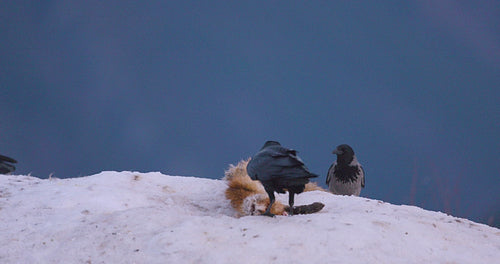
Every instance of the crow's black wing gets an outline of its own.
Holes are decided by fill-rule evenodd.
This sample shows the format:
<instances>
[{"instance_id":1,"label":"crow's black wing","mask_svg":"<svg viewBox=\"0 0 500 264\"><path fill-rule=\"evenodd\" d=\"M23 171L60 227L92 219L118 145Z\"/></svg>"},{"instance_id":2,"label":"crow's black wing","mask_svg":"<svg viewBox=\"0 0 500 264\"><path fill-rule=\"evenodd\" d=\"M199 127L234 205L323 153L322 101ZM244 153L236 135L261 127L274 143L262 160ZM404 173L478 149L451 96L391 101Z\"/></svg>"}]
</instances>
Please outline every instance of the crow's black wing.
<instances>
[{"instance_id":1,"label":"crow's black wing","mask_svg":"<svg viewBox=\"0 0 500 264\"><path fill-rule=\"evenodd\" d=\"M17 163L17 161L11 158L6 156L0 155L0 174L7 174L14 171L15 170L15 166L9 163Z\"/></svg>"},{"instance_id":2,"label":"crow's black wing","mask_svg":"<svg viewBox=\"0 0 500 264\"><path fill-rule=\"evenodd\" d=\"M270 154L273 159L269 166L272 167L273 172L276 177L297 178L307 178L318 177L309 171L302 160L298 155L297 157L297 151L279 146L275 148L270 149Z\"/></svg>"},{"instance_id":3,"label":"crow's black wing","mask_svg":"<svg viewBox=\"0 0 500 264\"><path fill-rule=\"evenodd\" d=\"M299 157L295 155L295 152L290 152L288 153L271 153L272 162L272 166L282 167L284 168L289 167L293 167L304 166L303 162Z\"/></svg>"},{"instance_id":4,"label":"crow's black wing","mask_svg":"<svg viewBox=\"0 0 500 264\"><path fill-rule=\"evenodd\" d=\"M329 168L327 173L326 182L327 186L332 179L331 178L333 174L334 168L335 170L336 162L334 162Z\"/></svg>"},{"instance_id":5,"label":"crow's black wing","mask_svg":"<svg viewBox=\"0 0 500 264\"><path fill-rule=\"evenodd\" d=\"M12 163L16 163L18 162L14 159L3 155L0 155L0 161L4 161Z\"/></svg>"},{"instance_id":6,"label":"crow's black wing","mask_svg":"<svg viewBox=\"0 0 500 264\"><path fill-rule=\"evenodd\" d=\"M365 185L365 178L366 174L364 169L360 164L360 168L362 173L361 185L364 189Z\"/></svg>"},{"instance_id":7,"label":"crow's black wing","mask_svg":"<svg viewBox=\"0 0 500 264\"><path fill-rule=\"evenodd\" d=\"M296 151L279 146L270 146L257 153L250 161L247 166L247 171L249 175L253 180L268 181L287 178L306 178L317 177L317 175L310 173L300 158L296 155Z\"/></svg>"}]
</instances>

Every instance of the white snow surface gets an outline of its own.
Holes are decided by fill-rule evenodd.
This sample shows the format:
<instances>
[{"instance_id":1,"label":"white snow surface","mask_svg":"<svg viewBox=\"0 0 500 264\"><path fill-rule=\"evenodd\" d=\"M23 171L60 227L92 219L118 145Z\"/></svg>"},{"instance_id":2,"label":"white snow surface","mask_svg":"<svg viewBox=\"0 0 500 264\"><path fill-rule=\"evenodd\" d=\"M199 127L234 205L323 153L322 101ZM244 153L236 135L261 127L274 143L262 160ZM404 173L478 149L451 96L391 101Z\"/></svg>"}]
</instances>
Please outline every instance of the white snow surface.
<instances>
[{"instance_id":1,"label":"white snow surface","mask_svg":"<svg viewBox=\"0 0 500 264\"><path fill-rule=\"evenodd\" d=\"M308 215L280 216L272 218L264 216L249 216L238 218L224 195L226 181L194 177L168 176L160 173L116 172L103 172L94 176L66 179L45 179L16 175L0 175L0 263L288 263L500 263L500 229L412 206L396 205L361 197L341 196L319 191L307 192L296 196L295 205L323 202L325 206L320 212ZM287 194L277 196L278 201L287 202Z\"/></svg>"}]
</instances>

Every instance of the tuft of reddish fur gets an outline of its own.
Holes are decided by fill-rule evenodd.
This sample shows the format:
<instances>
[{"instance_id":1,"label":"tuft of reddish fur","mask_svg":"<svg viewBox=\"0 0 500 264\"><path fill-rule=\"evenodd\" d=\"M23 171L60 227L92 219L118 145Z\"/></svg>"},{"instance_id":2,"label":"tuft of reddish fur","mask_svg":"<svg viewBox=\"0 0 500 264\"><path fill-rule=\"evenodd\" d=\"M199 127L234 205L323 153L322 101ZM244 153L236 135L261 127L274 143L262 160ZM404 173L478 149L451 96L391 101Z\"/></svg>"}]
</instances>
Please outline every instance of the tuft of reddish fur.
<instances>
[{"instance_id":1,"label":"tuft of reddish fur","mask_svg":"<svg viewBox=\"0 0 500 264\"><path fill-rule=\"evenodd\" d=\"M316 182L310 182L305 185L305 187L304 192L311 191L324 191L326 192L327 190L319 186L318 186Z\"/></svg>"},{"instance_id":2,"label":"tuft of reddish fur","mask_svg":"<svg viewBox=\"0 0 500 264\"><path fill-rule=\"evenodd\" d=\"M226 198L231 201L231 206L237 211L238 216L253 215L260 215L265 211L270 202L269 198L264 188L260 182L252 180L247 174L246 167L250 159L239 161L236 166L231 164L225 172L225 176L223 179L227 181L228 188L226 189L225 194ZM322 209L324 205L320 203L314 203L310 205L298 206L294 208L294 214L304 214L316 212ZM278 201L276 201L271 208L271 213L277 215L287 215L289 212L289 206L285 205ZM304 191L316 191L314 190L326 191L315 183L307 183Z\"/></svg>"}]
</instances>

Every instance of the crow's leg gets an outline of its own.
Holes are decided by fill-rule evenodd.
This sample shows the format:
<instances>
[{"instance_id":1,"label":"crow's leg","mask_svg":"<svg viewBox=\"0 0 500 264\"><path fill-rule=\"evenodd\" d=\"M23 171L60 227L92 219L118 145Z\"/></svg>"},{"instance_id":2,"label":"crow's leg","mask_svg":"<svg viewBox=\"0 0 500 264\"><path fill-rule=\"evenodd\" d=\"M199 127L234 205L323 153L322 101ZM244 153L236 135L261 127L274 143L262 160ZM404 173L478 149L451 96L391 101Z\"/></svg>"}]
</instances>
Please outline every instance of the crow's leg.
<instances>
[{"instance_id":1,"label":"crow's leg","mask_svg":"<svg viewBox=\"0 0 500 264\"><path fill-rule=\"evenodd\" d=\"M268 195L270 200L270 204L269 205L266 209L266 211L262 214L266 216L274 217L275 215L271 213L271 208L273 204L275 201L274 191L272 190L266 190L266 191Z\"/></svg>"},{"instance_id":2,"label":"crow's leg","mask_svg":"<svg viewBox=\"0 0 500 264\"><path fill-rule=\"evenodd\" d=\"M290 212L290 216L294 214L293 213L294 207L293 208L294 202L294 192L289 191L289 202Z\"/></svg>"}]
</instances>

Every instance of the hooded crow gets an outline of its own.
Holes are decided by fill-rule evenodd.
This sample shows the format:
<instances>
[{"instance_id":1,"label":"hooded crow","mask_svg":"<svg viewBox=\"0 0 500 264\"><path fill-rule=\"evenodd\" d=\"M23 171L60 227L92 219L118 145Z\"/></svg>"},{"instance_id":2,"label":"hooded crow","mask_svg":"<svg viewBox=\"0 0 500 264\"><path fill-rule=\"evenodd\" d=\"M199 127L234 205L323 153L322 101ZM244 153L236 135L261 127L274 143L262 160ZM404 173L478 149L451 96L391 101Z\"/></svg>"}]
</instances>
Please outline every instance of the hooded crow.
<instances>
[{"instance_id":1,"label":"hooded crow","mask_svg":"<svg viewBox=\"0 0 500 264\"><path fill-rule=\"evenodd\" d=\"M277 141L267 141L257 154L255 154L247 165L247 170L248 174L252 180L259 180L262 184L270 199L270 203L263 215L274 216L270 211L275 199L274 192L285 193L285 189L289 194L290 215L293 212L294 194L298 194L304 191L305 185L309 182L309 178L318 177L318 175L311 173L306 167L301 159L297 155L297 151L283 147Z\"/></svg>"},{"instance_id":2,"label":"hooded crow","mask_svg":"<svg viewBox=\"0 0 500 264\"><path fill-rule=\"evenodd\" d=\"M0 155L0 174L7 174L12 172L15 170L15 166L9 163L17 163L17 161L11 158L6 156Z\"/></svg>"},{"instance_id":3,"label":"hooded crow","mask_svg":"<svg viewBox=\"0 0 500 264\"><path fill-rule=\"evenodd\" d=\"M338 146L332 153L337 155L337 161L332 164L329 169L327 174L326 183L332 193L342 195L352 195L359 196L362 188L365 186L365 180L364 171L357 159L352 148L348 144L343 144Z\"/></svg>"}]
</instances>

